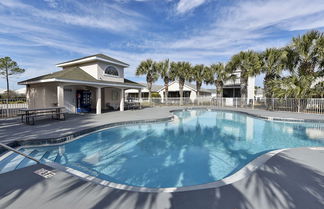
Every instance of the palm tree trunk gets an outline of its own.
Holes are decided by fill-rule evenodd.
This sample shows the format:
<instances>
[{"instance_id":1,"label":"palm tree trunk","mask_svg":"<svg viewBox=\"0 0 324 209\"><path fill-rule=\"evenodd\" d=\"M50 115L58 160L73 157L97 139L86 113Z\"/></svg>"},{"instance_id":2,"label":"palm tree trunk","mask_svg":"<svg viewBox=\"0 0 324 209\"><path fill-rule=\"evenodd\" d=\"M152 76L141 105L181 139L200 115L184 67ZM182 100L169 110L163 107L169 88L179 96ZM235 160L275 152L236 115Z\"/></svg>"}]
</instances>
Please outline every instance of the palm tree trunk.
<instances>
[{"instance_id":1,"label":"palm tree trunk","mask_svg":"<svg viewBox=\"0 0 324 209\"><path fill-rule=\"evenodd\" d=\"M183 105L183 95L184 81L183 80L179 80L179 87L180 101L180 105Z\"/></svg>"},{"instance_id":2,"label":"palm tree trunk","mask_svg":"<svg viewBox=\"0 0 324 209\"><path fill-rule=\"evenodd\" d=\"M197 95L196 99L197 97L197 103L199 106L200 102L199 101L200 97L200 93L201 85L202 85L200 81L199 83L197 80L196 85Z\"/></svg>"},{"instance_id":3,"label":"palm tree trunk","mask_svg":"<svg viewBox=\"0 0 324 209\"><path fill-rule=\"evenodd\" d=\"M152 86L152 82L148 82L147 84L149 93L149 103L153 102L152 101L152 91L151 93Z\"/></svg>"},{"instance_id":4,"label":"palm tree trunk","mask_svg":"<svg viewBox=\"0 0 324 209\"><path fill-rule=\"evenodd\" d=\"M8 67L6 67L6 82L7 92L6 107L6 114L8 118L9 116L9 99L10 95L9 88L9 78Z\"/></svg>"},{"instance_id":5,"label":"palm tree trunk","mask_svg":"<svg viewBox=\"0 0 324 209\"><path fill-rule=\"evenodd\" d=\"M222 106L223 88L223 85L222 87L221 82L217 81L215 81L216 93L216 105L218 106Z\"/></svg>"},{"instance_id":6,"label":"palm tree trunk","mask_svg":"<svg viewBox=\"0 0 324 209\"><path fill-rule=\"evenodd\" d=\"M216 89L216 96L217 98L221 98L223 95L223 85L222 87L221 82L216 81L215 83Z\"/></svg>"},{"instance_id":7,"label":"palm tree trunk","mask_svg":"<svg viewBox=\"0 0 324 209\"><path fill-rule=\"evenodd\" d=\"M240 89L241 91L241 107L242 107L247 104L246 100L247 96L247 80L245 79L241 79Z\"/></svg>"},{"instance_id":8,"label":"palm tree trunk","mask_svg":"<svg viewBox=\"0 0 324 209\"><path fill-rule=\"evenodd\" d=\"M167 105L168 101L168 84L169 86L168 81L164 81L165 83L165 102Z\"/></svg>"}]
</instances>

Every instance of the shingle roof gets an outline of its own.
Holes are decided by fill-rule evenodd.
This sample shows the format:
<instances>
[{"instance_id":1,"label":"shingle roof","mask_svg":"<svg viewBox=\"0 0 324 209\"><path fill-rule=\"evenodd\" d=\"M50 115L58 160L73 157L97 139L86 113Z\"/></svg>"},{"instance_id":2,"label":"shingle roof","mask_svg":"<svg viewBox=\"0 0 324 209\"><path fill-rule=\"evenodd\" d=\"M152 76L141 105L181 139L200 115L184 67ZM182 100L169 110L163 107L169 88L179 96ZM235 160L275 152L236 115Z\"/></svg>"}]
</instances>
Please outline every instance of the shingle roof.
<instances>
[{"instance_id":1,"label":"shingle roof","mask_svg":"<svg viewBox=\"0 0 324 209\"><path fill-rule=\"evenodd\" d=\"M129 66L129 64L128 64L116 59L103 54L94 54L96 55L92 55L76 59L75 59L68 61L56 64L58 65L65 64L71 62L73 62L88 58L93 57L99 57L103 59L107 59L106 60L121 64L121 65L125 65Z\"/></svg>"},{"instance_id":2,"label":"shingle roof","mask_svg":"<svg viewBox=\"0 0 324 209\"><path fill-rule=\"evenodd\" d=\"M163 85L159 85L153 84L152 86L152 90L153 92L157 92L159 90L163 87L165 86ZM139 83L142 85L146 87L147 89L147 83Z\"/></svg>"},{"instance_id":3,"label":"shingle roof","mask_svg":"<svg viewBox=\"0 0 324 209\"><path fill-rule=\"evenodd\" d=\"M135 85L141 87L142 87L142 85L138 83L131 81L127 79L124 79L124 83L117 82L113 82L101 80L98 80L93 77L78 67L74 67L76 68L65 69L67 70L62 70L49 74L44 75L30 79L19 82L19 84L21 84L29 82L36 82L41 80L50 79L62 79L76 81L80 81L93 82L109 84L118 84L131 85Z\"/></svg>"},{"instance_id":4,"label":"shingle roof","mask_svg":"<svg viewBox=\"0 0 324 209\"><path fill-rule=\"evenodd\" d=\"M195 90L197 90L196 87L196 85L194 84L188 83L190 82L185 82L185 86L186 85L190 87ZM200 92L211 92L209 89L202 88L201 87Z\"/></svg>"}]
</instances>

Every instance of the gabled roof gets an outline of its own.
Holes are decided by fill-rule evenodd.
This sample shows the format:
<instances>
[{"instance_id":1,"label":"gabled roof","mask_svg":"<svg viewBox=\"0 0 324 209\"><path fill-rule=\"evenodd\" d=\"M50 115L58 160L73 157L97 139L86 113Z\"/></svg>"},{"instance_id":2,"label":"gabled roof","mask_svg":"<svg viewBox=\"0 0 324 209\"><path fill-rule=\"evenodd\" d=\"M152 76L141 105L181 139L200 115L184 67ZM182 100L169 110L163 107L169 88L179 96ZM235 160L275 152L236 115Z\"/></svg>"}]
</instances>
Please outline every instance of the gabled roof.
<instances>
[{"instance_id":1,"label":"gabled roof","mask_svg":"<svg viewBox=\"0 0 324 209\"><path fill-rule=\"evenodd\" d=\"M152 87L152 92L157 92L165 85L159 85L153 84ZM139 83L144 86L145 86L146 89L147 87L147 83Z\"/></svg>"},{"instance_id":2,"label":"gabled roof","mask_svg":"<svg viewBox=\"0 0 324 209\"><path fill-rule=\"evenodd\" d=\"M100 84L116 84L129 85L134 86L143 87L141 84L131 81L127 79L124 79L124 83L117 82L113 82L101 80L99 80L93 77L89 74L84 71L81 68L77 67L58 71L53 73L44 75L30 79L19 82L18 84L24 84L35 83L40 82L45 80L56 79L67 80L73 82L73 81L77 82L81 81L86 82L90 82Z\"/></svg>"},{"instance_id":3,"label":"gabled roof","mask_svg":"<svg viewBox=\"0 0 324 209\"><path fill-rule=\"evenodd\" d=\"M185 82L185 84L183 84L194 91L197 91L196 86L195 84L192 84L188 82ZM200 92L211 92L210 90L203 88L202 89L201 87ZM164 85L157 91L163 91L165 87ZM177 82L179 81L174 81L170 83L169 82L169 86Z\"/></svg>"},{"instance_id":4,"label":"gabled roof","mask_svg":"<svg viewBox=\"0 0 324 209\"><path fill-rule=\"evenodd\" d=\"M128 64L116 59L103 54L94 54L96 55L92 55L76 59L75 59L68 61L56 64L57 67L62 67L77 64L89 62L93 61L98 60L102 61L119 65L124 67L128 67L130 65Z\"/></svg>"}]
</instances>

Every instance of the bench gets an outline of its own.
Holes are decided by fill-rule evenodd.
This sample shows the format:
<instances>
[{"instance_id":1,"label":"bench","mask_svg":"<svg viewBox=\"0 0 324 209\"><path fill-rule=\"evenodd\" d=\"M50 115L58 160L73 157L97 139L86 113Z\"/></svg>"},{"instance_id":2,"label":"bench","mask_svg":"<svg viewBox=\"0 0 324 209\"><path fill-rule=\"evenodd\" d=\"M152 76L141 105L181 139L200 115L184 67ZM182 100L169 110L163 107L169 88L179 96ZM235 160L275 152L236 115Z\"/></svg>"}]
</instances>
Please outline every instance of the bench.
<instances>
[{"instance_id":1,"label":"bench","mask_svg":"<svg viewBox=\"0 0 324 209\"><path fill-rule=\"evenodd\" d=\"M25 122L26 124L33 125L35 124L35 119L40 118L49 118L59 120L65 120L65 114L63 111L64 108L60 107L55 107L51 108L47 108L31 109L25 109L19 110L23 112L24 113L19 114L21 117L22 122Z\"/></svg>"}]
</instances>

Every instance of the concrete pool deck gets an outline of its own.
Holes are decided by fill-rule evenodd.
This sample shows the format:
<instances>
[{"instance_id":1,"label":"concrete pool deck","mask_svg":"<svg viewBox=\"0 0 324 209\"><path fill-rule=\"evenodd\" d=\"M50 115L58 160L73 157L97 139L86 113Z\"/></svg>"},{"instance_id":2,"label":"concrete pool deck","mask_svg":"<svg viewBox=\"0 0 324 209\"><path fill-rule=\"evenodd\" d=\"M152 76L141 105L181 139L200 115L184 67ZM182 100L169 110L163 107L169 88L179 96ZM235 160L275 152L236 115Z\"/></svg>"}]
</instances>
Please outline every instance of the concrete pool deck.
<instances>
[{"instance_id":1,"label":"concrete pool deck","mask_svg":"<svg viewBox=\"0 0 324 209\"><path fill-rule=\"evenodd\" d=\"M182 192L177 192L169 193L163 192L159 193L137 192L116 189L102 186L79 178L61 171L53 170L56 174L52 177L46 179L34 173L37 169L44 168L52 171L53 168L43 165L35 165L0 175L0 208L17 209L21 208L28 209L34 209L38 208L47 209L63 208L94 209L104 208L111 209L231 209L286 209L290 208L301 209L316 209L323 208L324 204L324 163L322 162L324 158L324 149L297 148L286 150L274 156L249 176L239 181L221 187Z\"/></svg>"},{"instance_id":2,"label":"concrete pool deck","mask_svg":"<svg viewBox=\"0 0 324 209\"><path fill-rule=\"evenodd\" d=\"M0 175L0 208L96 208L129 209L137 208L152 209L168 208L185 209L234 208L238 209L281 208L324 208L324 166L323 162L324 156L324 149L297 148L283 151L273 157L244 178L233 183L219 187L177 192L139 192L122 190L103 186L80 178L60 170L55 170L56 175L51 178L45 179L32 172L40 168L55 169L44 165L36 165L6 173ZM97 115L90 114L69 117L66 121L46 121L34 126L22 125L18 119L0 120L0 141L7 143L19 140L33 140L59 137L76 132L106 124L134 120L151 120L165 118L171 116L170 110L181 109L186 107L154 107L135 111L113 112ZM305 114L285 112L274 112L258 110L223 108L227 110L233 110L273 119L278 118L324 121L324 116L315 114Z\"/></svg>"}]
</instances>

